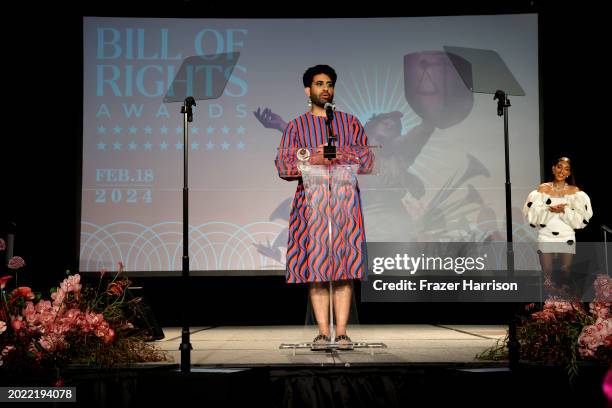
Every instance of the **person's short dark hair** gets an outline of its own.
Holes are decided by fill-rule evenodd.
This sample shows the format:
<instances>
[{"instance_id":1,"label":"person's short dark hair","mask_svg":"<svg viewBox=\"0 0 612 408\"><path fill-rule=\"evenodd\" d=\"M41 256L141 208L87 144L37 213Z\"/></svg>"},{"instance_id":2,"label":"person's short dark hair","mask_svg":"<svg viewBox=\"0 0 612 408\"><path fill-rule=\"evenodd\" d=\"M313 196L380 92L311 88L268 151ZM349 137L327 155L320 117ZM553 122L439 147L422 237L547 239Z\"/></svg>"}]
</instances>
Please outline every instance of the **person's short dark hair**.
<instances>
[{"instance_id":1,"label":"person's short dark hair","mask_svg":"<svg viewBox=\"0 0 612 408\"><path fill-rule=\"evenodd\" d=\"M317 65L307 69L303 75L303 81L304 87L310 87L313 81L314 76L320 74L324 74L330 77L333 85L335 85L337 79L337 75L335 71L331 66L327 65Z\"/></svg>"}]
</instances>

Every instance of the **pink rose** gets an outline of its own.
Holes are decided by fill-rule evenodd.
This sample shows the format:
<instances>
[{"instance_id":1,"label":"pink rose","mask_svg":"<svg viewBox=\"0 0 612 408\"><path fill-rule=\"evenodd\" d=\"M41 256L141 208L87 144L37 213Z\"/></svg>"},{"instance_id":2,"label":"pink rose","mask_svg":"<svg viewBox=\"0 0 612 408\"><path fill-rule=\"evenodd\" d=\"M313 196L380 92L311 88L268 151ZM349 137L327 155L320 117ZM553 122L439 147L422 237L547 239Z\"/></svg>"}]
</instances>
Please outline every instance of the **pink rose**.
<instances>
[{"instance_id":1,"label":"pink rose","mask_svg":"<svg viewBox=\"0 0 612 408\"><path fill-rule=\"evenodd\" d=\"M25 262L22 257L17 256L13 256L9 261L8 264L8 268L15 270L21 268L25 266Z\"/></svg>"},{"instance_id":2,"label":"pink rose","mask_svg":"<svg viewBox=\"0 0 612 408\"><path fill-rule=\"evenodd\" d=\"M1 334L5 331L7 326L5 322L4 321L0 321L0 334Z\"/></svg>"}]
</instances>

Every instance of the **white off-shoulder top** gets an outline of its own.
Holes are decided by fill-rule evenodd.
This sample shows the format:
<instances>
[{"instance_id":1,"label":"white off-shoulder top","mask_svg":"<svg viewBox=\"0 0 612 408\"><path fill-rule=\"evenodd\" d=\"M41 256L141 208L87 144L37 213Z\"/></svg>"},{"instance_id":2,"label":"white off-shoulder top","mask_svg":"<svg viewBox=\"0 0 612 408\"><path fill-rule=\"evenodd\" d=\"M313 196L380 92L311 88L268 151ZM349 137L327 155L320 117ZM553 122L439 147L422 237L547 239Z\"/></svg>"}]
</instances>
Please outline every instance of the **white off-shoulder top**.
<instances>
[{"instance_id":1,"label":"white off-shoulder top","mask_svg":"<svg viewBox=\"0 0 612 408\"><path fill-rule=\"evenodd\" d=\"M585 228L593 214L590 200L587 194L582 191L560 197L556 197L534 190L529 195L523 207L523 214L531 227L538 229L538 241L540 251L545 253L556 252L575 253L575 230ZM566 204L563 213L550 212L549 207L562 203Z\"/></svg>"}]
</instances>

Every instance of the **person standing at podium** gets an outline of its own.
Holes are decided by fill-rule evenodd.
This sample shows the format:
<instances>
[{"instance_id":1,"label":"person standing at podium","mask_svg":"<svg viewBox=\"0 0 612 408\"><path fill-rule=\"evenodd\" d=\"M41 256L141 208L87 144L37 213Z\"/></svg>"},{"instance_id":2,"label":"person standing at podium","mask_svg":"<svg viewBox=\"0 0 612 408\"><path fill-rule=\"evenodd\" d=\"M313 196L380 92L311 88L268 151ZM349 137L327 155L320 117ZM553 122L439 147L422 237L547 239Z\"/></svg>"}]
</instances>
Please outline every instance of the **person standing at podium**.
<instances>
[{"instance_id":1,"label":"person standing at podium","mask_svg":"<svg viewBox=\"0 0 612 408\"><path fill-rule=\"evenodd\" d=\"M290 181L298 181L290 215L286 267L286 278L288 283L306 283L310 284L309 293L319 331L313 342L313 349L325 349L330 341L329 308L332 300L336 326L335 341L340 349L352 349L352 343L346 332L353 291L352 280L364 278L366 273L365 235L360 196L358 187L344 195L342 201L351 215L341 223L333 219L334 240L330 243L328 226L316 222L309 209L301 175L296 171L288 177L284 162L278 156L275 163L281 177ZM321 152L328 141L325 103L333 104L337 75L334 69L327 65L317 65L307 69L303 75L303 83L307 99L308 111L287 123L279 147L291 152L301 147L310 148L313 153L309 165L334 164L315 152ZM333 131L337 138L336 145L340 150L342 146L367 146L367 137L363 126L353 114L333 110ZM316 208L329 214L330 208ZM361 172L367 172L367 165L362 164ZM330 299L330 280L332 284L332 294ZM322 199L321 206L325 206L326 201Z\"/></svg>"}]
</instances>

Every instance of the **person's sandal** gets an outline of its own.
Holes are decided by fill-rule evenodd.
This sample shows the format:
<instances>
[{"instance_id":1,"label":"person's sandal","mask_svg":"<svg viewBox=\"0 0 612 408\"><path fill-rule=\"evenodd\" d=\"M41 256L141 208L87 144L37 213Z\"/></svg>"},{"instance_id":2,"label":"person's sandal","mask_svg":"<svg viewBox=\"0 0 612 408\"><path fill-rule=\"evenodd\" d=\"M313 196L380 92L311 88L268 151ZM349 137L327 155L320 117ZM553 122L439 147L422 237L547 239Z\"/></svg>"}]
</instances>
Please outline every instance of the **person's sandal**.
<instances>
[{"instance_id":1,"label":"person's sandal","mask_svg":"<svg viewBox=\"0 0 612 408\"><path fill-rule=\"evenodd\" d=\"M329 336L326 336L322 334L320 334L316 336L312 342L311 347L312 352L313 351L317 351L326 350L329 348L330 339L331 340Z\"/></svg>"},{"instance_id":2,"label":"person's sandal","mask_svg":"<svg viewBox=\"0 0 612 408\"><path fill-rule=\"evenodd\" d=\"M338 346L338 350L353 350L353 344L351 338L346 335L340 335L335 338L335 342L336 342Z\"/></svg>"}]
</instances>

